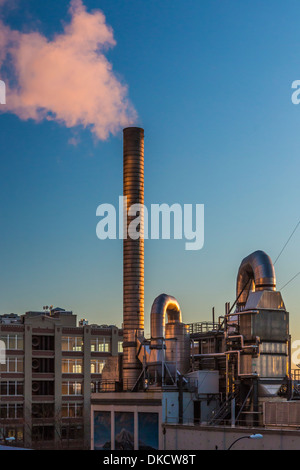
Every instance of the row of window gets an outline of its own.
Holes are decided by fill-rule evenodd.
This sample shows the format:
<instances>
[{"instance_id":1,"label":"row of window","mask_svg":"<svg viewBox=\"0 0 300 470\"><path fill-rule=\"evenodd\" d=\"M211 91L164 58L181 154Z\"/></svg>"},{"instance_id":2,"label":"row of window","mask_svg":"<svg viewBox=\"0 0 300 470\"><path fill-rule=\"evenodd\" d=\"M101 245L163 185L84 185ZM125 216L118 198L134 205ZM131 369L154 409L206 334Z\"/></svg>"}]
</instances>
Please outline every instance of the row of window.
<instances>
[{"instance_id":1,"label":"row of window","mask_svg":"<svg viewBox=\"0 0 300 470\"><path fill-rule=\"evenodd\" d=\"M8 334L0 336L0 341L3 341L6 349L13 350L24 350L24 338L22 334ZM76 336L62 336L62 351L83 351L83 338ZM103 337L101 338L96 337L91 339L90 346L92 352L111 352L111 342L110 338ZM122 343L121 340L118 344L118 352L122 352Z\"/></svg>"},{"instance_id":2,"label":"row of window","mask_svg":"<svg viewBox=\"0 0 300 470\"><path fill-rule=\"evenodd\" d=\"M62 373L75 373L79 374L83 373L83 360L81 359L62 359ZM91 362L91 374L101 374L103 370L105 363L105 359L92 359Z\"/></svg>"},{"instance_id":3,"label":"row of window","mask_svg":"<svg viewBox=\"0 0 300 470\"><path fill-rule=\"evenodd\" d=\"M75 336L69 337L71 336L62 336L62 351L83 351L83 338ZM92 338L90 342L90 348L92 352L111 352L111 342L110 338L106 338L104 337L100 338Z\"/></svg>"},{"instance_id":4,"label":"row of window","mask_svg":"<svg viewBox=\"0 0 300 470\"><path fill-rule=\"evenodd\" d=\"M50 441L54 441L55 434L57 431L56 427L50 426L34 426L32 432L32 440L36 442ZM67 426L61 426L61 439L69 441L70 440L83 439L83 426L73 425L68 424Z\"/></svg>"},{"instance_id":5,"label":"row of window","mask_svg":"<svg viewBox=\"0 0 300 470\"><path fill-rule=\"evenodd\" d=\"M23 404L0 404L0 419L14 419L23 418L23 414L24 410ZM62 405L62 409L61 416L70 418L81 417L83 416L83 405L75 403L68 403Z\"/></svg>"},{"instance_id":6,"label":"row of window","mask_svg":"<svg viewBox=\"0 0 300 470\"><path fill-rule=\"evenodd\" d=\"M24 381L2 381L0 384L0 396L24 396ZM66 396L79 395L83 395L83 383L75 381L66 381L62 383L62 395ZM91 389L92 393L96 392L100 390L100 382L91 382Z\"/></svg>"},{"instance_id":7,"label":"row of window","mask_svg":"<svg viewBox=\"0 0 300 470\"><path fill-rule=\"evenodd\" d=\"M17 442L22 443L24 438L24 431L23 427L16 427L12 426L8 428L6 427L0 428L0 443L5 443L6 438L14 438ZM61 438L69 440L75 439L79 439L83 438L83 426L66 425L61 427ZM52 434L49 436L47 436L46 432L49 427L48 425L46 429L41 429L41 425L37 427L34 427L32 431L33 435L33 440L42 440L46 438L54 439L54 433L54 429L50 427L50 430L53 430Z\"/></svg>"},{"instance_id":8,"label":"row of window","mask_svg":"<svg viewBox=\"0 0 300 470\"><path fill-rule=\"evenodd\" d=\"M82 395L83 393L83 384L82 382L72 381L67 381L62 383L62 395L66 395L70 396L75 395ZM95 393L100 391L101 389L101 381L94 381L92 382L91 383L91 393Z\"/></svg>"},{"instance_id":9,"label":"row of window","mask_svg":"<svg viewBox=\"0 0 300 470\"><path fill-rule=\"evenodd\" d=\"M24 373L24 359L19 357L7 357L5 364L0 364L0 372L19 373ZM62 373L72 373L83 374L83 359L62 359ZM91 374L101 374L105 364L105 359L91 359Z\"/></svg>"}]
</instances>

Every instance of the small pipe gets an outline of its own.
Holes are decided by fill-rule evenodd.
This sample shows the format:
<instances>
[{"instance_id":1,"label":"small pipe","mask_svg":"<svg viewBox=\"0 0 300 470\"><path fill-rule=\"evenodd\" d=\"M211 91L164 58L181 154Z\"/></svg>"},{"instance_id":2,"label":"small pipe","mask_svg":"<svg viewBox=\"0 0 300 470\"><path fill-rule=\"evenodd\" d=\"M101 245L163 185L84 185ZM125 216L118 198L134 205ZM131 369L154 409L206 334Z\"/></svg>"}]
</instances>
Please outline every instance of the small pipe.
<instances>
[{"instance_id":1,"label":"small pipe","mask_svg":"<svg viewBox=\"0 0 300 470\"><path fill-rule=\"evenodd\" d=\"M183 424L183 377L180 373L178 380L178 396L179 418L179 424Z\"/></svg>"},{"instance_id":2,"label":"small pipe","mask_svg":"<svg viewBox=\"0 0 300 470\"><path fill-rule=\"evenodd\" d=\"M235 427L235 398L233 398L231 404L231 427Z\"/></svg>"},{"instance_id":3,"label":"small pipe","mask_svg":"<svg viewBox=\"0 0 300 470\"><path fill-rule=\"evenodd\" d=\"M244 345L244 339L243 335L228 335L227 338L229 339L236 338L240 338L241 340L241 345L242 349L244 349L258 347L260 340L260 339L257 335L256 338L256 345Z\"/></svg>"},{"instance_id":4,"label":"small pipe","mask_svg":"<svg viewBox=\"0 0 300 470\"><path fill-rule=\"evenodd\" d=\"M192 349L192 371L194 371L194 349L195 345L194 343L194 339L191 339Z\"/></svg>"},{"instance_id":5,"label":"small pipe","mask_svg":"<svg viewBox=\"0 0 300 470\"><path fill-rule=\"evenodd\" d=\"M250 309L252 310L246 310L238 312L229 313L225 316L227 317L232 316L238 316L248 314L257 314L260 312L257 310Z\"/></svg>"},{"instance_id":6,"label":"small pipe","mask_svg":"<svg viewBox=\"0 0 300 470\"><path fill-rule=\"evenodd\" d=\"M229 391L228 373L228 355L225 356L226 360L225 377L226 396L226 402L228 401Z\"/></svg>"},{"instance_id":7,"label":"small pipe","mask_svg":"<svg viewBox=\"0 0 300 470\"><path fill-rule=\"evenodd\" d=\"M238 356L238 376L241 377L245 376L247 377L254 376L252 377L257 377L258 375L257 373L249 374L241 374L240 369L240 350L235 350L231 351L227 351L223 353L216 353L198 354L194 356L197 357L210 357L221 356L225 356L229 354L237 354Z\"/></svg>"}]
</instances>

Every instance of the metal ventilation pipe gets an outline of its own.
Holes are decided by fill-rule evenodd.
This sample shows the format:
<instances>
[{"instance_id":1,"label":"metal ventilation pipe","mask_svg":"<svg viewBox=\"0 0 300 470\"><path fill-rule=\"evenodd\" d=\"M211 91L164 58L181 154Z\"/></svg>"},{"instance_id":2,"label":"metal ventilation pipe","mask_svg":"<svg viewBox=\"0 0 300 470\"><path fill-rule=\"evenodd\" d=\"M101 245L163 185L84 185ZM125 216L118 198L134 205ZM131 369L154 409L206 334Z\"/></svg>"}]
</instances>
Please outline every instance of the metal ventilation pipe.
<instances>
[{"instance_id":1,"label":"metal ventilation pipe","mask_svg":"<svg viewBox=\"0 0 300 470\"><path fill-rule=\"evenodd\" d=\"M182 317L180 307L178 301L172 296L166 294L162 294L154 300L151 310L151 331L150 360L152 364L152 368L156 369L159 375L162 361L166 361L168 368L175 375L177 370L182 374L186 373L189 368L190 349L189 332L188 325L182 324ZM166 324L166 315L168 321Z\"/></svg>"},{"instance_id":2,"label":"metal ventilation pipe","mask_svg":"<svg viewBox=\"0 0 300 470\"><path fill-rule=\"evenodd\" d=\"M243 259L239 268L237 279L237 287L236 294L238 299L237 304L238 307L243 307L246 303L250 291L272 290L276 291L276 280L274 267L270 257L263 251L258 250Z\"/></svg>"},{"instance_id":3,"label":"metal ventilation pipe","mask_svg":"<svg viewBox=\"0 0 300 470\"><path fill-rule=\"evenodd\" d=\"M137 351L137 344L136 339L143 334L144 326L144 239L142 237L135 240L125 235L129 238L124 238L123 245L123 386L124 390L131 390L134 386L140 374L141 364L136 357ZM127 235L130 222L137 216L128 216L128 209L134 204L144 204L144 130L136 127L131 127L123 129L123 194L127 199L127 207L124 207L124 227ZM141 222L141 230L143 230L144 218L144 214L140 212Z\"/></svg>"},{"instance_id":4,"label":"metal ventilation pipe","mask_svg":"<svg viewBox=\"0 0 300 470\"><path fill-rule=\"evenodd\" d=\"M162 343L165 337L166 315L168 316L168 321L171 322L182 323L182 317L180 308L179 304L175 298L169 295L165 294L160 294L154 301L151 310L151 348L161 348Z\"/></svg>"}]
</instances>

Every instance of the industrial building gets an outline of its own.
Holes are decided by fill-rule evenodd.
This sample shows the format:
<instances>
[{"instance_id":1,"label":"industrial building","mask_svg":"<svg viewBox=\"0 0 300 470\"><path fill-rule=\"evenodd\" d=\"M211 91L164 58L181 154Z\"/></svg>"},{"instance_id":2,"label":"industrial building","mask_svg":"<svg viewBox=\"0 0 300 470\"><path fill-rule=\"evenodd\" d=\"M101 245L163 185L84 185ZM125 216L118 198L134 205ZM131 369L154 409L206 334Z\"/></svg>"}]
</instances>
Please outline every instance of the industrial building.
<instances>
[{"instance_id":1,"label":"industrial building","mask_svg":"<svg viewBox=\"0 0 300 470\"><path fill-rule=\"evenodd\" d=\"M226 449L232 441L258 433L265 435L260 448L300 448L300 374L291 369L291 340L289 328L289 315L280 292L276 290L276 278L272 259L261 249L245 257L237 267L236 298L233 304L226 303L224 312L219 315L213 309L209 319L196 323L188 323L175 296L163 293L155 297L150 313L151 337L144 336L144 237L123 237L123 329L107 325L89 325L85 319L78 322L73 312L53 307L19 316L14 314L0 316L0 339L6 345L6 362L0 365L0 442L5 445L7 438L15 438L16 445L40 449L152 450ZM124 227L127 231L134 217L128 213L128 208L135 204L144 205L144 130L136 127L124 128L123 169L124 198L127 202ZM247 443L247 448L255 448L256 443ZM144 226L141 210L141 232Z\"/></svg>"},{"instance_id":2,"label":"industrial building","mask_svg":"<svg viewBox=\"0 0 300 470\"><path fill-rule=\"evenodd\" d=\"M4 342L6 347L6 362L0 365L0 443L5 443L14 439L13 445L36 449L88 449L90 445L90 400L91 392L98 391L104 365L109 363L112 357L117 357L122 347L122 331L115 326L101 325L89 325L86 320L81 320L77 326L77 317L72 312L57 308L47 308L39 312L30 311L23 315L10 314L0 316L0 340Z\"/></svg>"},{"instance_id":3,"label":"industrial building","mask_svg":"<svg viewBox=\"0 0 300 470\"><path fill-rule=\"evenodd\" d=\"M294 392L296 388L291 369L289 316L280 292L276 290L276 280L274 267L270 258L265 252L258 250L243 259L237 272L236 299L232 306L226 302L224 313L216 317L214 310L209 321L193 324L184 323L179 303L173 296L161 294L154 300L150 314L151 324L151 338L144 338L144 237L134 239L125 237L123 248L123 296L123 333L124 337L122 358L112 358L115 364L107 381L103 373L100 390L92 394L91 449L193 449L226 447L226 435L233 437L253 434L254 430L263 429L270 434L269 447L285 442L300 447L300 435L296 430L300 425L300 401L296 401ZM144 130L136 127L124 129L123 163L124 191L129 207L133 204L144 204ZM126 210L127 229L132 220Z\"/></svg>"}]
</instances>

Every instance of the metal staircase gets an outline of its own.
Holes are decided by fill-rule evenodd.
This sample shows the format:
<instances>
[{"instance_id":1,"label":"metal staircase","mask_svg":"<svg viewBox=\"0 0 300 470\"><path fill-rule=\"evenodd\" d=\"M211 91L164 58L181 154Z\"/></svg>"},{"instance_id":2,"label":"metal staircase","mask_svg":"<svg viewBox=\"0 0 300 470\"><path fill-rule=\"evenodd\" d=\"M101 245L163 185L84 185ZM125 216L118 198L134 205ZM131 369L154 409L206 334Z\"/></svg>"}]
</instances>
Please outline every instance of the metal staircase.
<instances>
[{"instance_id":1,"label":"metal staircase","mask_svg":"<svg viewBox=\"0 0 300 470\"><path fill-rule=\"evenodd\" d=\"M217 409L213 411L211 416L207 423L210 425L217 425L221 424L231 418L232 402L234 398L236 403L237 403L239 399L240 395L239 391L230 394L227 399L225 399Z\"/></svg>"}]
</instances>

